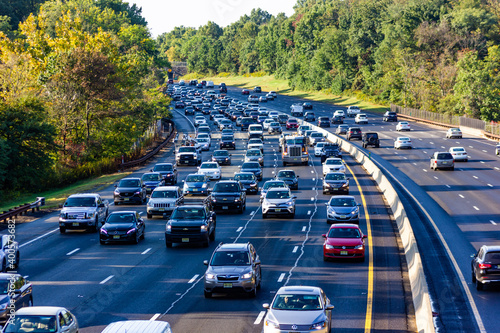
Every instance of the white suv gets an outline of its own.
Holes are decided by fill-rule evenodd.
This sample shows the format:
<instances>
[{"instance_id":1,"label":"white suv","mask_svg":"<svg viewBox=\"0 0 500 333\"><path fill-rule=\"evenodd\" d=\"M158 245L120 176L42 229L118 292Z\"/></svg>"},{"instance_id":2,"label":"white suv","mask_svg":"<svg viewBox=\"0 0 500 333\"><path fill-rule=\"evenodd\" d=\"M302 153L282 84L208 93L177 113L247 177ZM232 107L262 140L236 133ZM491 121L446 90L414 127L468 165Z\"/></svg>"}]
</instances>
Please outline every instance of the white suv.
<instances>
[{"instance_id":1,"label":"white suv","mask_svg":"<svg viewBox=\"0 0 500 333\"><path fill-rule=\"evenodd\" d=\"M346 172L346 168L344 163L341 158L329 157L323 164L323 176L330 172L341 172L345 173Z\"/></svg>"},{"instance_id":2,"label":"white suv","mask_svg":"<svg viewBox=\"0 0 500 333\"><path fill-rule=\"evenodd\" d=\"M357 114L355 118L355 123L358 124L362 123L367 124L368 124L368 119L366 114L360 114L362 113L358 114Z\"/></svg>"},{"instance_id":3,"label":"white suv","mask_svg":"<svg viewBox=\"0 0 500 333\"><path fill-rule=\"evenodd\" d=\"M150 219L155 215L159 215L162 216L166 214L170 215L175 208L179 205L183 203L184 198L180 187L176 186L162 186L155 188L151 194L150 198L147 204L147 218Z\"/></svg>"}]
</instances>

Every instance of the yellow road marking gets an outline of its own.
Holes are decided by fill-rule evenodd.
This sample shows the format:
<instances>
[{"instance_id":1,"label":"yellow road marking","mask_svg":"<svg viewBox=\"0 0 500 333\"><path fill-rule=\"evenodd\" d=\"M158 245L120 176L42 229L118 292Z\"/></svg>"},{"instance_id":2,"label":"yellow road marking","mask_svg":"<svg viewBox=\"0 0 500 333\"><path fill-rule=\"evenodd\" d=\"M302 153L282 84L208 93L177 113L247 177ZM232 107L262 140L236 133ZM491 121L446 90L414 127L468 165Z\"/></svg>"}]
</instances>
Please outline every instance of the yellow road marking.
<instances>
[{"instance_id":1,"label":"yellow road marking","mask_svg":"<svg viewBox=\"0 0 500 333\"><path fill-rule=\"evenodd\" d=\"M373 295L373 248L371 226L370 218L367 207L365 197L361 188L361 186L357 178L351 168L346 164L346 166L351 173L353 178L355 181L359 190L362 202L364 209L367 228L368 254L369 261L368 274L367 302L366 314L365 319L365 328L364 332L367 333L371 331L372 321Z\"/></svg>"}]
</instances>

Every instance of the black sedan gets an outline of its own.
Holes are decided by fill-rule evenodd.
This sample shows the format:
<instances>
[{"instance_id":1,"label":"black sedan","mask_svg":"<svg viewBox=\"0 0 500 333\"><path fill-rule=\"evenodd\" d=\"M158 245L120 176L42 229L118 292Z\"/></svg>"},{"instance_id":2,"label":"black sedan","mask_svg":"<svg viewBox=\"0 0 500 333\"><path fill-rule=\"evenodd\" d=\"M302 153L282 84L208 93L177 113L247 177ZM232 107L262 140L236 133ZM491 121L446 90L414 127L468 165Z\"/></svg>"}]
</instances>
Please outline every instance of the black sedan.
<instances>
[{"instance_id":1,"label":"black sedan","mask_svg":"<svg viewBox=\"0 0 500 333\"><path fill-rule=\"evenodd\" d=\"M133 202L141 204L145 202L147 197L147 192L145 184L142 182L141 178L124 178L115 186L114 195L114 204L117 205L121 203L129 203Z\"/></svg>"},{"instance_id":2,"label":"black sedan","mask_svg":"<svg viewBox=\"0 0 500 333\"><path fill-rule=\"evenodd\" d=\"M122 211L118 212L114 212L109 215L106 221L101 228L99 240L100 240L100 244L105 244L108 242L131 242L137 244L140 239L144 239L145 235L145 225L144 221L136 211Z\"/></svg>"},{"instance_id":3,"label":"black sedan","mask_svg":"<svg viewBox=\"0 0 500 333\"><path fill-rule=\"evenodd\" d=\"M254 174L255 176L259 181L262 180L263 176L262 168L259 163L260 162L246 162L241 165L240 170L241 173L246 172L250 172Z\"/></svg>"},{"instance_id":4,"label":"black sedan","mask_svg":"<svg viewBox=\"0 0 500 333\"><path fill-rule=\"evenodd\" d=\"M313 109L313 107L312 103L308 102L304 102L303 104L303 108L306 109Z\"/></svg>"},{"instance_id":5,"label":"black sedan","mask_svg":"<svg viewBox=\"0 0 500 333\"><path fill-rule=\"evenodd\" d=\"M332 124L343 124L343 117L341 116L333 116L331 120Z\"/></svg>"},{"instance_id":6,"label":"black sedan","mask_svg":"<svg viewBox=\"0 0 500 333\"><path fill-rule=\"evenodd\" d=\"M240 182L245 190L247 194L258 194L258 183L257 179L253 173L247 172L243 172L245 173L236 173L234 177L234 179Z\"/></svg>"},{"instance_id":7,"label":"black sedan","mask_svg":"<svg viewBox=\"0 0 500 333\"><path fill-rule=\"evenodd\" d=\"M180 109L185 108L185 103L181 101L180 101L176 103L175 106L176 109Z\"/></svg>"},{"instance_id":8,"label":"black sedan","mask_svg":"<svg viewBox=\"0 0 500 333\"><path fill-rule=\"evenodd\" d=\"M285 182L289 187L291 189L298 190L298 177L293 170L281 170L277 173L276 178L277 180L281 180Z\"/></svg>"},{"instance_id":9,"label":"black sedan","mask_svg":"<svg viewBox=\"0 0 500 333\"><path fill-rule=\"evenodd\" d=\"M231 165L231 154L226 150L215 150L212 156L212 162L216 162L220 165Z\"/></svg>"},{"instance_id":10,"label":"black sedan","mask_svg":"<svg viewBox=\"0 0 500 333\"><path fill-rule=\"evenodd\" d=\"M330 127L330 119L327 117L319 117L318 120L318 127Z\"/></svg>"}]
</instances>

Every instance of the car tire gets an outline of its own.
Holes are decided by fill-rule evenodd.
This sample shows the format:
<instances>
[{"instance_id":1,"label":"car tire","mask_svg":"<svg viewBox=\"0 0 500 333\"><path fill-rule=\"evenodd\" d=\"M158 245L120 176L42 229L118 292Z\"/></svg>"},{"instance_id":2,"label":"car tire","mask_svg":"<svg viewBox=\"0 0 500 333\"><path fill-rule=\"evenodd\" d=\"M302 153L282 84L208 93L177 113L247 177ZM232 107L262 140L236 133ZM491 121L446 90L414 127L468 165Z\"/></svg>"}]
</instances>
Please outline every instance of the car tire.
<instances>
[{"instance_id":1,"label":"car tire","mask_svg":"<svg viewBox=\"0 0 500 333\"><path fill-rule=\"evenodd\" d=\"M263 219L267 219L268 215L269 214L263 213L262 216Z\"/></svg>"},{"instance_id":2,"label":"car tire","mask_svg":"<svg viewBox=\"0 0 500 333\"><path fill-rule=\"evenodd\" d=\"M295 212L294 212L290 214L290 218L294 219L295 217Z\"/></svg>"},{"instance_id":3,"label":"car tire","mask_svg":"<svg viewBox=\"0 0 500 333\"><path fill-rule=\"evenodd\" d=\"M476 290L481 291L482 291L484 286L483 285L480 281L476 280Z\"/></svg>"},{"instance_id":4,"label":"car tire","mask_svg":"<svg viewBox=\"0 0 500 333\"><path fill-rule=\"evenodd\" d=\"M208 248L210 243L208 238L203 244L203 247Z\"/></svg>"},{"instance_id":5,"label":"car tire","mask_svg":"<svg viewBox=\"0 0 500 333\"><path fill-rule=\"evenodd\" d=\"M212 292L210 292L204 291L204 297L207 298L212 298Z\"/></svg>"},{"instance_id":6,"label":"car tire","mask_svg":"<svg viewBox=\"0 0 500 333\"><path fill-rule=\"evenodd\" d=\"M118 201L114 201L114 205L117 206L119 205L119 202Z\"/></svg>"},{"instance_id":7,"label":"car tire","mask_svg":"<svg viewBox=\"0 0 500 333\"><path fill-rule=\"evenodd\" d=\"M139 242L140 237L136 231L136 236L134 240L133 241L134 244L138 244Z\"/></svg>"},{"instance_id":8,"label":"car tire","mask_svg":"<svg viewBox=\"0 0 500 333\"><path fill-rule=\"evenodd\" d=\"M166 241L166 247L168 248L172 248L172 242L170 242Z\"/></svg>"},{"instance_id":9,"label":"car tire","mask_svg":"<svg viewBox=\"0 0 500 333\"><path fill-rule=\"evenodd\" d=\"M147 216L148 219L152 219L153 216L151 216L153 215L148 213Z\"/></svg>"},{"instance_id":10,"label":"car tire","mask_svg":"<svg viewBox=\"0 0 500 333\"><path fill-rule=\"evenodd\" d=\"M476 272L472 271L471 278L472 283L475 284L476 282L476 278L475 273Z\"/></svg>"},{"instance_id":11,"label":"car tire","mask_svg":"<svg viewBox=\"0 0 500 333\"><path fill-rule=\"evenodd\" d=\"M64 234L66 232L66 228L64 227L60 227L59 229L61 234Z\"/></svg>"},{"instance_id":12,"label":"car tire","mask_svg":"<svg viewBox=\"0 0 500 333\"><path fill-rule=\"evenodd\" d=\"M323 256L323 261L325 262L329 261L329 258L325 256Z\"/></svg>"}]
</instances>

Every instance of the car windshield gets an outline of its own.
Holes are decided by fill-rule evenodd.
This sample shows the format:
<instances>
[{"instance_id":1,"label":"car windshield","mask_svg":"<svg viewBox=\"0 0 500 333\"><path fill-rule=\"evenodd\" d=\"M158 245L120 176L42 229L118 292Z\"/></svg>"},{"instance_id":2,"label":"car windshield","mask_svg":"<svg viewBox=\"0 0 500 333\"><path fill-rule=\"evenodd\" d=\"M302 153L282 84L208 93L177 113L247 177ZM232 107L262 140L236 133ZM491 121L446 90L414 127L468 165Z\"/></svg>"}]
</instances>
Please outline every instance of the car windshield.
<instances>
[{"instance_id":1,"label":"car windshield","mask_svg":"<svg viewBox=\"0 0 500 333\"><path fill-rule=\"evenodd\" d=\"M327 117L319 117L319 121L329 121L329 118Z\"/></svg>"},{"instance_id":2,"label":"car windshield","mask_svg":"<svg viewBox=\"0 0 500 333\"><path fill-rule=\"evenodd\" d=\"M118 187L140 187L140 181L138 180L130 179L120 180Z\"/></svg>"},{"instance_id":3,"label":"car windshield","mask_svg":"<svg viewBox=\"0 0 500 333\"><path fill-rule=\"evenodd\" d=\"M219 183L215 184L214 189L213 187L213 192L240 192L240 188L238 184L233 182L231 183Z\"/></svg>"},{"instance_id":4,"label":"car windshield","mask_svg":"<svg viewBox=\"0 0 500 333\"><path fill-rule=\"evenodd\" d=\"M266 198L269 199L287 199L291 198L290 193L288 190L278 190L276 191L270 191L266 194Z\"/></svg>"},{"instance_id":5,"label":"car windshield","mask_svg":"<svg viewBox=\"0 0 500 333\"><path fill-rule=\"evenodd\" d=\"M455 132L457 132L461 130L457 128L453 128L451 129L450 130L450 131Z\"/></svg>"},{"instance_id":6,"label":"car windshield","mask_svg":"<svg viewBox=\"0 0 500 333\"><path fill-rule=\"evenodd\" d=\"M281 181L272 181L270 182L266 182L263 187L264 190L266 190L270 188L284 188L288 186L283 182Z\"/></svg>"},{"instance_id":7,"label":"car windshield","mask_svg":"<svg viewBox=\"0 0 500 333\"><path fill-rule=\"evenodd\" d=\"M346 178L346 176L344 174L340 173L330 173L325 176L325 180L345 180Z\"/></svg>"},{"instance_id":8,"label":"car windshield","mask_svg":"<svg viewBox=\"0 0 500 333\"><path fill-rule=\"evenodd\" d=\"M261 156L261 151L259 150L248 150L246 154L246 156Z\"/></svg>"},{"instance_id":9,"label":"car windshield","mask_svg":"<svg viewBox=\"0 0 500 333\"><path fill-rule=\"evenodd\" d=\"M331 228L328 234L328 238L361 238L360 231L356 228Z\"/></svg>"},{"instance_id":10,"label":"car windshield","mask_svg":"<svg viewBox=\"0 0 500 333\"><path fill-rule=\"evenodd\" d=\"M219 151L215 151L213 155L214 156L229 156L229 153L227 151L223 150L217 150Z\"/></svg>"},{"instance_id":11,"label":"car windshield","mask_svg":"<svg viewBox=\"0 0 500 333\"><path fill-rule=\"evenodd\" d=\"M42 333L49 332L56 332L57 328L56 323L56 316L32 315L16 315L16 316L10 319L7 326L3 332L13 333L22 332Z\"/></svg>"},{"instance_id":12,"label":"car windshield","mask_svg":"<svg viewBox=\"0 0 500 333\"><path fill-rule=\"evenodd\" d=\"M173 166L168 164L164 164L166 165L155 165L154 169L152 170L157 171L171 171L173 170Z\"/></svg>"},{"instance_id":13,"label":"car windshield","mask_svg":"<svg viewBox=\"0 0 500 333\"><path fill-rule=\"evenodd\" d=\"M462 152L466 149L462 148L452 148L452 151L455 152Z\"/></svg>"},{"instance_id":14,"label":"car windshield","mask_svg":"<svg viewBox=\"0 0 500 333\"><path fill-rule=\"evenodd\" d=\"M248 142L248 144L262 144L262 141L259 139L250 139Z\"/></svg>"},{"instance_id":15,"label":"car windshield","mask_svg":"<svg viewBox=\"0 0 500 333\"><path fill-rule=\"evenodd\" d=\"M271 122L270 125L272 127L276 127L274 126L278 127L281 125L277 122Z\"/></svg>"},{"instance_id":16,"label":"car windshield","mask_svg":"<svg viewBox=\"0 0 500 333\"><path fill-rule=\"evenodd\" d=\"M323 146L323 149L326 150L337 150L340 148L337 145L325 144L325 146Z\"/></svg>"},{"instance_id":17,"label":"car windshield","mask_svg":"<svg viewBox=\"0 0 500 333\"><path fill-rule=\"evenodd\" d=\"M158 174L145 174L142 176L142 180L145 181L156 181L160 180L160 175Z\"/></svg>"},{"instance_id":18,"label":"car windshield","mask_svg":"<svg viewBox=\"0 0 500 333\"><path fill-rule=\"evenodd\" d=\"M151 197L154 198L177 198L177 191L172 190L168 191L160 191L156 190L152 192Z\"/></svg>"},{"instance_id":19,"label":"car windshield","mask_svg":"<svg viewBox=\"0 0 500 333\"><path fill-rule=\"evenodd\" d=\"M277 176L277 177L282 178L295 178L295 173L292 171L280 171Z\"/></svg>"},{"instance_id":20,"label":"car windshield","mask_svg":"<svg viewBox=\"0 0 500 333\"><path fill-rule=\"evenodd\" d=\"M485 262L491 263L494 264L500 264L500 252L489 252L485 254Z\"/></svg>"},{"instance_id":21,"label":"car windshield","mask_svg":"<svg viewBox=\"0 0 500 333\"><path fill-rule=\"evenodd\" d=\"M348 125L339 125L339 128L344 129L348 129Z\"/></svg>"},{"instance_id":22,"label":"car windshield","mask_svg":"<svg viewBox=\"0 0 500 333\"><path fill-rule=\"evenodd\" d=\"M260 164L257 162L245 162L247 163L243 163L241 168L244 169L253 169L260 168Z\"/></svg>"},{"instance_id":23,"label":"car windshield","mask_svg":"<svg viewBox=\"0 0 500 333\"><path fill-rule=\"evenodd\" d=\"M215 169L217 168L217 164L215 163L203 163L200 168L203 169Z\"/></svg>"},{"instance_id":24,"label":"car windshield","mask_svg":"<svg viewBox=\"0 0 500 333\"><path fill-rule=\"evenodd\" d=\"M324 136L320 133L317 133L313 132L312 134L311 132L311 137L322 137Z\"/></svg>"},{"instance_id":25,"label":"car windshield","mask_svg":"<svg viewBox=\"0 0 500 333\"><path fill-rule=\"evenodd\" d=\"M204 182L205 178L205 176L203 175L188 175L186 178L185 182Z\"/></svg>"},{"instance_id":26,"label":"car windshield","mask_svg":"<svg viewBox=\"0 0 500 333\"><path fill-rule=\"evenodd\" d=\"M247 251L217 251L214 255L211 261L210 265L213 266L230 266L228 265L237 266L250 265L250 259Z\"/></svg>"},{"instance_id":27,"label":"car windshield","mask_svg":"<svg viewBox=\"0 0 500 333\"><path fill-rule=\"evenodd\" d=\"M194 147L182 147L180 148L179 149L179 153L190 152L196 153L194 152L196 152L196 148Z\"/></svg>"},{"instance_id":28,"label":"car windshield","mask_svg":"<svg viewBox=\"0 0 500 333\"><path fill-rule=\"evenodd\" d=\"M330 206L339 207L355 207L356 205L356 203L354 199L352 198L335 198L335 197L331 199L329 203Z\"/></svg>"},{"instance_id":29,"label":"car windshield","mask_svg":"<svg viewBox=\"0 0 500 333\"><path fill-rule=\"evenodd\" d=\"M297 121L293 119L288 120L289 123L297 123Z\"/></svg>"},{"instance_id":30,"label":"car windshield","mask_svg":"<svg viewBox=\"0 0 500 333\"><path fill-rule=\"evenodd\" d=\"M233 141L233 137L231 136L222 136L221 139L221 141Z\"/></svg>"},{"instance_id":31,"label":"car windshield","mask_svg":"<svg viewBox=\"0 0 500 333\"><path fill-rule=\"evenodd\" d=\"M135 217L134 214L130 213L113 213L115 214L110 214L107 220L106 219L106 223L131 223L135 221Z\"/></svg>"},{"instance_id":32,"label":"car windshield","mask_svg":"<svg viewBox=\"0 0 500 333\"><path fill-rule=\"evenodd\" d=\"M280 294L276 296L272 306L273 309L280 310L294 310L292 311L317 310L322 309L320 298L318 295L312 295L290 294Z\"/></svg>"},{"instance_id":33,"label":"car windshield","mask_svg":"<svg viewBox=\"0 0 500 333\"><path fill-rule=\"evenodd\" d=\"M184 220L189 220L204 219L205 217L205 213L204 209L200 208L180 207L182 208L177 208L173 213L171 218L173 219Z\"/></svg>"},{"instance_id":34,"label":"car windshield","mask_svg":"<svg viewBox=\"0 0 500 333\"><path fill-rule=\"evenodd\" d=\"M237 180L254 180L255 178L254 174L250 174L250 173L248 174L239 174L235 175L234 179Z\"/></svg>"},{"instance_id":35,"label":"car windshield","mask_svg":"<svg viewBox=\"0 0 500 333\"><path fill-rule=\"evenodd\" d=\"M77 197L71 198L72 197L68 198L64 204L64 207L95 207L96 203L96 202L95 198L91 197Z\"/></svg>"},{"instance_id":36,"label":"car windshield","mask_svg":"<svg viewBox=\"0 0 500 333\"><path fill-rule=\"evenodd\" d=\"M340 160L336 160L331 159L327 160L325 164L328 165L342 165L342 161Z\"/></svg>"},{"instance_id":37,"label":"car windshield","mask_svg":"<svg viewBox=\"0 0 500 333\"><path fill-rule=\"evenodd\" d=\"M200 143L207 143L208 142L208 138L199 138L196 140Z\"/></svg>"}]
</instances>

